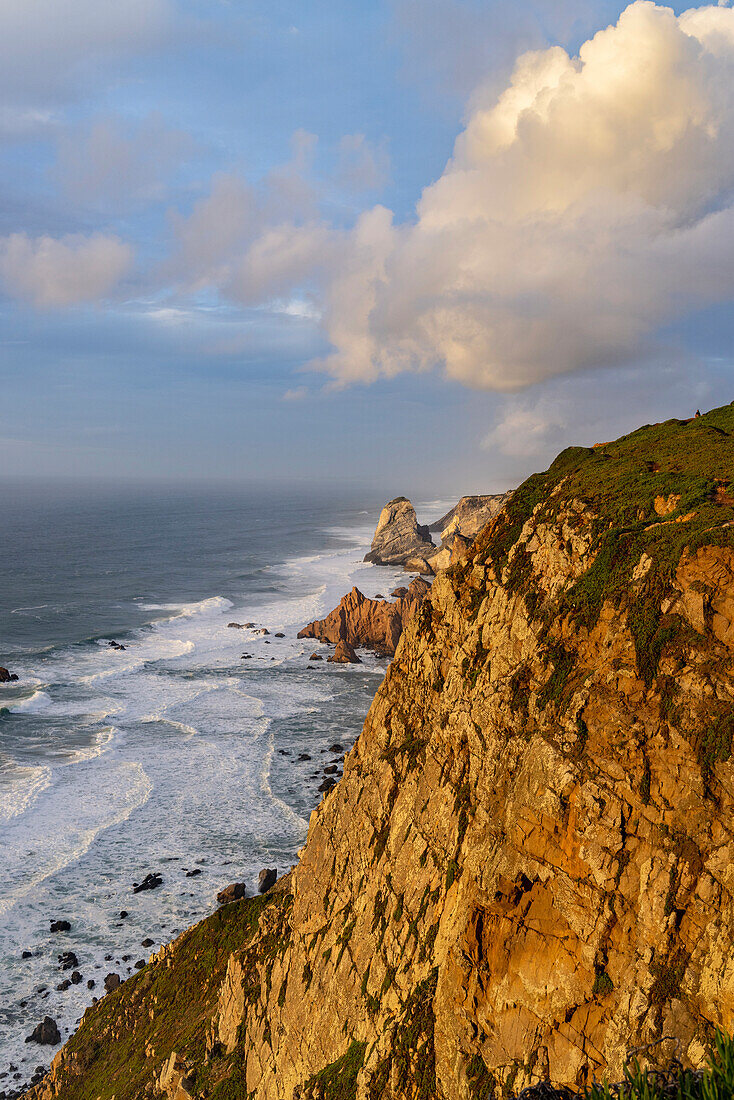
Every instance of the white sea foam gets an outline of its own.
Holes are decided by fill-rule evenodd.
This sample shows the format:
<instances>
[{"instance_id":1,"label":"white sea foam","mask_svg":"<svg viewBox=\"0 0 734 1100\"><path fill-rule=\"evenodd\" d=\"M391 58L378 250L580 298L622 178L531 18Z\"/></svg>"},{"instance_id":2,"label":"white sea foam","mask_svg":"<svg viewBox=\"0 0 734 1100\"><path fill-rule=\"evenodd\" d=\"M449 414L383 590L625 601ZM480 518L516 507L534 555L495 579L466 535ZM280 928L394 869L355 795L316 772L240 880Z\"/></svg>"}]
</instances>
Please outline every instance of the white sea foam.
<instances>
[{"instance_id":1,"label":"white sea foam","mask_svg":"<svg viewBox=\"0 0 734 1100\"><path fill-rule=\"evenodd\" d=\"M3 781L0 785L0 822L5 822L24 813L43 790L49 787L52 772L49 766L14 766L2 776Z\"/></svg>"},{"instance_id":2,"label":"white sea foam","mask_svg":"<svg viewBox=\"0 0 734 1100\"><path fill-rule=\"evenodd\" d=\"M46 692L39 690L35 690L31 695L8 699L8 700L3 699L0 705L0 710L28 713L28 714L35 713L45 710L52 705L52 699Z\"/></svg>"}]
</instances>

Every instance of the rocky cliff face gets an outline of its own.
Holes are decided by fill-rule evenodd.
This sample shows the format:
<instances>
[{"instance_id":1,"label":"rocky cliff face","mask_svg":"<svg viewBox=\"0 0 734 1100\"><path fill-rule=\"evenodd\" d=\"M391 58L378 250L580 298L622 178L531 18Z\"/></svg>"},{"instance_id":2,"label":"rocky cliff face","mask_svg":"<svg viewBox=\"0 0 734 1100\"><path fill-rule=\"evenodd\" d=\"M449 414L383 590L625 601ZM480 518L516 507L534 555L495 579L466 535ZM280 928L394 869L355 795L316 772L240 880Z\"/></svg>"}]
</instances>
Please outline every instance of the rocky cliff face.
<instances>
[{"instance_id":1,"label":"rocky cliff face","mask_svg":"<svg viewBox=\"0 0 734 1100\"><path fill-rule=\"evenodd\" d=\"M433 550L434 545L427 527L418 524L414 507L406 497L399 497L389 502L381 512L370 550L364 560L377 564L387 565L404 564L410 559L417 556L422 557Z\"/></svg>"},{"instance_id":2,"label":"rocky cliff face","mask_svg":"<svg viewBox=\"0 0 734 1100\"><path fill-rule=\"evenodd\" d=\"M263 901L235 903L182 938L165 956L91 1010L34 1097L88 1100L160 1095L161 1075L175 1050L178 1081L162 1094L280 1100L355 1097L361 1100L462 1100L511 1093L534 1081L577 1084L606 1075L618 1080L627 1049L674 1035L684 1062L701 1063L715 1026L734 1030L734 709L734 513L729 483L734 465L734 410L727 407L695 420L645 428L599 450L569 449L545 473L529 479L474 543L467 558L442 573L407 628L338 784L312 815L307 842L291 878ZM176 1017L171 987L188 989L187 1022Z\"/></svg>"}]
</instances>

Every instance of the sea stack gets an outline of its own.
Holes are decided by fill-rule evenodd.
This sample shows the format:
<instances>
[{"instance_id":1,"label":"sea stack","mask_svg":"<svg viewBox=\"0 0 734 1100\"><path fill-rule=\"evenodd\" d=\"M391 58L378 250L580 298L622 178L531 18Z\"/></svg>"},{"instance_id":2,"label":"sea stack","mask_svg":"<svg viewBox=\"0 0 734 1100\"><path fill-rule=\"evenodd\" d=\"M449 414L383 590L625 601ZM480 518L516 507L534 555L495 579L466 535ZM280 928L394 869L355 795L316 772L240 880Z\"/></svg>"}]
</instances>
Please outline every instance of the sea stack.
<instances>
[{"instance_id":1,"label":"sea stack","mask_svg":"<svg viewBox=\"0 0 734 1100\"><path fill-rule=\"evenodd\" d=\"M427 527L418 524L416 513L412 503L405 497L398 497L388 503L381 512L371 547L364 560L379 565L404 565L410 558L419 557L424 558L433 551L434 545Z\"/></svg>"}]
</instances>

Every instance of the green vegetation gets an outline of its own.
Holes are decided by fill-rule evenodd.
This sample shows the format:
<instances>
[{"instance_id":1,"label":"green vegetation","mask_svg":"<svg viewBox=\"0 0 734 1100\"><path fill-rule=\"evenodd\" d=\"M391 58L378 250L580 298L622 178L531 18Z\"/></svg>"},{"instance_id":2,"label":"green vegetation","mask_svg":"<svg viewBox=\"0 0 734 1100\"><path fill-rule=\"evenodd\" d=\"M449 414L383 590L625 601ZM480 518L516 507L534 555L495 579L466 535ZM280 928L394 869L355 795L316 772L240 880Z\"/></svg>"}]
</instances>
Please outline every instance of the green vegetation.
<instances>
[{"instance_id":1,"label":"green vegetation","mask_svg":"<svg viewBox=\"0 0 734 1100\"><path fill-rule=\"evenodd\" d=\"M323 1100L355 1100L357 1088L357 1077L364 1064L367 1043L353 1040L345 1054L327 1066L307 1081L305 1087L305 1098L313 1097L315 1093Z\"/></svg>"},{"instance_id":2,"label":"green vegetation","mask_svg":"<svg viewBox=\"0 0 734 1100\"><path fill-rule=\"evenodd\" d=\"M175 966L169 969L164 963L145 967L86 1013L83 1023L67 1045L67 1053L74 1056L73 1092L76 1100L135 1100L146 1094L146 1087L173 1050L184 1052L193 1063L204 1061L207 1028L210 1023L230 954L248 947L258 931L260 919L267 909L277 910L270 931L254 944L246 961L253 967L258 962L266 967L287 942L287 918L293 896L273 893L227 905L180 936L174 949ZM229 1092L223 1087L211 1095L219 1100L246 1095L242 1092ZM145 1056L148 1044L155 1048L154 1062Z\"/></svg>"},{"instance_id":3,"label":"green vegetation","mask_svg":"<svg viewBox=\"0 0 734 1100\"><path fill-rule=\"evenodd\" d=\"M592 990L592 995L602 997L607 995L613 991L614 985L611 979L605 970L599 970L596 974Z\"/></svg>"},{"instance_id":4,"label":"green vegetation","mask_svg":"<svg viewBox=\"0 0 734 1100\"><path fill-rule=\"evenodd\" d=\"M734 1041L717 1031L715 1039L715 1051L706 1069L701 1073L683 1069L680 1065L674 1064L666 1074L641 1068L638 1061L634 1060L631 1066L625 1068L625 1080L621 1085L595 1084L586 1091L584 1100L730 1100L734 1095Z\"/></svg>"},{"instance_id":5,"label":"green vegetation","mask_svg":"<svg viewBox=\"0 0 734 1100\"><path fill-rule=\"evenodd\" d=\"M398 1092L410 1091L415 1100L435 1100L436 1090L434 1036L435 1019L433 1005L437 982L438 970L434 969L429 976L414 989L405 1003L399 1024L394 1033L392 1048L392 1057L396 1072L396 1083Z\"/></svg>"},{"instance_id":6,"label":"green vegetation","mask_svg":"<svg viewBox=\"0 0 734 1100\"><path fill-rule=\"evenodd\" d=\"M469 1087L469 1094L472 1100L495 1100L497 1089L497 1083L495 1077L488 1071L484 1062L479 1054L474 1054L467 1064L466 1070Z\"/></svg>"},{"instance_id":7,"label":"green vegetation","mask_svg":"<svg viewBox=\"0 0 734 1100\"><path fill-rule=\"evenodd\" d=\"M734 733L734 715L728 711L718 717L711 725L704 728L694 737L694 748L706 782L710 779L711 773L715 764L731 759Z\"/></svg>"}]
</instances>

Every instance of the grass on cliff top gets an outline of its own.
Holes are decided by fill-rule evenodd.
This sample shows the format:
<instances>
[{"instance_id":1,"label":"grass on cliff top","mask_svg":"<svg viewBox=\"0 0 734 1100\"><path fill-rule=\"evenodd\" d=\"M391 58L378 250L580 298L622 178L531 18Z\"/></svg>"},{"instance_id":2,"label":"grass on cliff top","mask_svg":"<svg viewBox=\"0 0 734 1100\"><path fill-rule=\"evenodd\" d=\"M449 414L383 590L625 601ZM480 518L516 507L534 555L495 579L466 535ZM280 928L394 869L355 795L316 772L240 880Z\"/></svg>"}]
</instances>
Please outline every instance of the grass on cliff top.
<instances>
[{"instance_id":1,"label":"grass on cliff top","mask_svg":"<svg viewBox=\"0 0 734 1100\"><path fill-rule=\"evenodd\" d=\"M630 599L630 626L635 637L640 675L650 684L663 648L681 636L682 620L662 621L659 607L685 549L694 550L706 545L734 546L734 515L734 406L725 406L688 421L675 420L645 426L613 442L591 448L569 447L560 454L545 473L534 474L518 488L503 514L478 539L468 563L455 569L470 568L473 561L492 564L499 573L508 563L510 552L537 505L539 522L553 523L561 510L577 500L593 515L591 533L594 559L589 569L563 594L552 610L555 617L567 614L589 629L595 624L604 601L611 600L616 606L629 591L633 572L644 552L652 559L652 568ZM506 582L510 591L522 592L531 613L544 610L539 594L533 591L530 563L526 553L515 553ZM655 499L672 497L680 498L671 513L660 517L655 510ZM584 529L585 520L572 514L569 523Z\"/></svg>"},{"instance_id":2,"label":"grass on cliff top","mask_svg":"<svg viewBox=\"0 0 734 1100\"><path fill-rule=\"evenodd\" d=\"M82 1025L66 1044L65 1051L76 1058L63 1080L59 1098L65 1100L138 1100L151 1094L149 1085L173 1050L194 1061L204 1058L206 1030L214 1011L230 954L246 945L257 932L260 916L267 905L288 903L290 895L269 894L226 905L182 935L176 942L173 967L168 968L165 962L149 965L86 1012ZM156 1050L152 1057L145 1056L148 1043Z\"/></svg>"}]
</instances>

